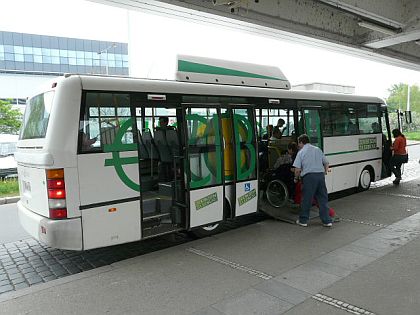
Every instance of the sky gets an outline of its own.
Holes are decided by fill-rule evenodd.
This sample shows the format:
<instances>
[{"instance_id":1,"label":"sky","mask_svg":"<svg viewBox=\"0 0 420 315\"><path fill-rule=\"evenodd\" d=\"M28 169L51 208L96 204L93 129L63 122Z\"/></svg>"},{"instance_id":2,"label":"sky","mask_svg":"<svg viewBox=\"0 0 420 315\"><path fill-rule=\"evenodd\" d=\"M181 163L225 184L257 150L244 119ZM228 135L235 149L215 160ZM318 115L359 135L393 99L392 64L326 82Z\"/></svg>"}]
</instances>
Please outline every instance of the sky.
<instances>
[{"instance_id":1,"label":"sky","mask_svg":"<svg viewBox=\"0 0 420 315\"><path fill-rule=\"evenodd\" d=\"M386 98L389 94L388 90L393 84L402 83L420 85L420 72L410 70L350 56L283 40L263 37L241 31L155 15L137 11L131 11L82 0L7 0L2 3L0 14L0 30L37 34L121 42L129 42L130 66L131 75L137 77L168 79L175 79L176 54L183 54L269 65L279 67L293 85L316 82L355 86L357 94L370 95Z\"/></svg>"}]
</instances>

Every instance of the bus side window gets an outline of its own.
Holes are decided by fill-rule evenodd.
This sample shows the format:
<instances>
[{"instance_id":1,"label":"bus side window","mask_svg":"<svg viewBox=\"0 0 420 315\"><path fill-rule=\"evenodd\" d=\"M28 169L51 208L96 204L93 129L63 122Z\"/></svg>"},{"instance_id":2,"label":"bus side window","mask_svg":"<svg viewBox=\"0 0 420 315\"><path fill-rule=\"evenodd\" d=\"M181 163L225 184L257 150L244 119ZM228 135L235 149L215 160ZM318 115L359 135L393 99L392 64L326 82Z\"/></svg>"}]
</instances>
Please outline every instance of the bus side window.
<instances>
[{"instance_id":1,"label":"bus side window","mask_svg":"<svg viewBox=\"0 0 420 315\"><path fill-rule=\"evenodd\" d=\"M85 102L82 106L82 113L83 117L80 123L80 134L79 138L81 151L82 153L89 152L99 152L104 151L106 145L112 145L116 139L117 134L121 127L127 122L126 127L126 132L120 137L121 144L130 144L134 142L132 126L128 126L131 116L131 111L129 105L129 94L123 93L87 92L84 98Z\"/></svg>"},{"instance_id":2,"label":"bus side window","mask_svg":"<svg viewBox=\"0 0 420 315\"><path fill-rule=\"evenodd\" d=\"M378 109L377 105L364 104L360 106L359 105L357 112L357 113L359 124L360 133L363 134L367 134L378 133L378 130L376 130L372 126L376 124L380 125L380 118L378 113Z\"/></svg>"},{"instance_id":3,"label":"bus side window","mask_svg":"<svg viewBox=\"0 0 420 315\"><path fill-rule=\"evenodd\" d=\"M332 122L330 112L329 112L325 110L321 110L320 112L322 128L322 132L324 137L328 136L332 136Z\"/></svg>"}]
</instances>

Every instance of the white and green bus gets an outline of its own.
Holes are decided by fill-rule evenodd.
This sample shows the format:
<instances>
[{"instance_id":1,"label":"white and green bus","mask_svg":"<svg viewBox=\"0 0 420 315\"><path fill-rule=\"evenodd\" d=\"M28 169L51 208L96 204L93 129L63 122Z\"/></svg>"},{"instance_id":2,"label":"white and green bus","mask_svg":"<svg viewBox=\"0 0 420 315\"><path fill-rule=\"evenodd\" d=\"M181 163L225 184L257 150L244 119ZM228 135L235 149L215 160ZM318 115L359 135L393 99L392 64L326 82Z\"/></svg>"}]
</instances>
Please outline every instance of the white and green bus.
<instances>
[{"instance_id":1,"label":"white and green bus","mask_svg":"<svg viewBox=\"0 0 420 315\"><path fill-rule=\"evenodd\" d=\"M141 240L181 230L190 230L202 235L216 232L223 221L257 212L263 191L259 189L262 171L259 165L264 130L268 124L276 124L280 117L286 122L282 137L274 151L281 155L289 142L296 141L298 134L307 133L312 143L322 148L330 161L331 171L326 177L329 193L355 188L368 189L372 182L389 175L384 158L383 142L390 138L389 124L385 103L380 98L289 90L290 84L278 68L184 56L178 61L177 81L167 81L87 75L66 75L53 81L35 96L28 100L15 156L17 162L21 198L18 204L19 219L26 231L38 240L56 248L75 250L84 250ZM271 157L270 165L263 168L271 167L275 158ZM371 127L375 125L381 126L383 130Z\"/></svg>"}]
</instances>

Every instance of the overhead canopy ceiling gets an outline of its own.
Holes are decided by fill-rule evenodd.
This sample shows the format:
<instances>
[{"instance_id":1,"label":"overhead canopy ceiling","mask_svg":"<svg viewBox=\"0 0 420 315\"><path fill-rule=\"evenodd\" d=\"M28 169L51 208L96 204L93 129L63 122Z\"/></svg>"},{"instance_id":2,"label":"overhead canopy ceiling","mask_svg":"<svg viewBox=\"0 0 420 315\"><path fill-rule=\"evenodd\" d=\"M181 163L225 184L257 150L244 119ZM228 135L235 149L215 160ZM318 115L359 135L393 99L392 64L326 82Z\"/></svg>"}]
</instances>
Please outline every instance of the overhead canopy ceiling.
<instances>
[{"instance_id":1,"label":"overhead canopy ceiling","mask_svg":"<svg viewBox=\"0 0 420 315\"><path fill-rule=\"evenodd\" d=\"M414 0L163 0L159 1L151 0L89 0L96 2L136 10L147 11L222 26L236 28L266 36L275 37L300 42L383 62L394 65L420 71L420 0Z\"/></svg>"}]
</instances>

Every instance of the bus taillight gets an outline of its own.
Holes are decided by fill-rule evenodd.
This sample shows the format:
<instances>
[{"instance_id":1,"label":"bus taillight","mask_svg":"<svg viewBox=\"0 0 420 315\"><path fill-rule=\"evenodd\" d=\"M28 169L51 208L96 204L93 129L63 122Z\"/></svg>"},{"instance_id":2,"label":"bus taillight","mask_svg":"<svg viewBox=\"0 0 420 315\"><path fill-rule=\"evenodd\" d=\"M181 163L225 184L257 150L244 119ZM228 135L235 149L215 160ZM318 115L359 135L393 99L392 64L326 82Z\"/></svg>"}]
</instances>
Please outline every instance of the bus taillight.
<instances>
[{"instance_id":1,"label":"bus taillight","mask_svg":"<svg viewBox=\"0 0 420 315\"><path fill-rule=\"evenodd\" d=\"M49 217L52 219L63 219L67 218L66 199L65 185L64 176L64 169L54 169L46 171L47 181L48 194L49 204Z\"/></svg>"},{"instance_id":2,"label":"bus taillight","mask_svg":"<svg viewBox=\"0 0 420 315\"><path fill-rule=\"evenodd\" d=\"M50 209L49 212L49 217L52 219L63 219L67 218L67 209Z\"/></svg>"},{"instance_id":3,"label":"bus taillight","mask_svg":"<svg viewBox=\"0 0 420 315\"><path fill-rule=\"evenodd\" d=\"M49 189L48 192L48 198L51 199L64 199L66 197L65 190L63 189Z\"/></svg>"},{"instance_id":4,"label":"bus taillight","mask_svg":"<svg viewBox=\"0 0 420 315\"><path fill-rule=\"evenodd\" d=\"M47 182L48 189L60 189L64 188L64 180L58 179L49 179Z\"/></svg>"}]
</instances>

